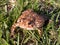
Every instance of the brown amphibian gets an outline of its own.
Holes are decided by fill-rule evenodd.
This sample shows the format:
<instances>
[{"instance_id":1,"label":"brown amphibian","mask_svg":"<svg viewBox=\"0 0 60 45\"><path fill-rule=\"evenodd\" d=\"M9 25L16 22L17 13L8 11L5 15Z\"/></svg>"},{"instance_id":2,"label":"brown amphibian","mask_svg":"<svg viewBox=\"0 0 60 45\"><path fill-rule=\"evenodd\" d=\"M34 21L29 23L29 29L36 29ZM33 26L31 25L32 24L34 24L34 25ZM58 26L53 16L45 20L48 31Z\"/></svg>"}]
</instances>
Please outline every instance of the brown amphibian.
<instances>
[{"instance_id":1,"label":"brown amphibian","mask_svg":"<svg viewBox=\"0 0 60 45\"><path fill-rule=\"evenodd\" d=\"M14 30L15 32L16 27L19 27L23 29L30 30L38 30L39 34L42 35L43 30L41 30L46 20L44 17L44 16L38 14L31 9L29 9L25 10L23 13L22 11L22 15L18 18L17 22L12 25L11 30L11 36L15 35L14 34Z\"/></svg>"}]
</instances>

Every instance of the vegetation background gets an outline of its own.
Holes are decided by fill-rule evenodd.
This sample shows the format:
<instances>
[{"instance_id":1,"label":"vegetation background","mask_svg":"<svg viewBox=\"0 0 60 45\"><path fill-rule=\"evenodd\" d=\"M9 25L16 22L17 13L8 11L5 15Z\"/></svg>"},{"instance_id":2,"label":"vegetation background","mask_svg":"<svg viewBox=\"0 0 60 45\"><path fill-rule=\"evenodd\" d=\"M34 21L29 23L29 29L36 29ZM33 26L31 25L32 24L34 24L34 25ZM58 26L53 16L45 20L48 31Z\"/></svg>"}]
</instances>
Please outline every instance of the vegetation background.
<instances>
[{"instance_id":1,"label":"vegetation background","mask_svg":"<svg viewBox=\"0 0 60 45\"><path fill-rule=\"evenodd\" d=\"M8 12L6 12L5 6L8 2L8 0L0 0L0 45L60 45L60 28L59 23L60 25L59 19L60 21L60 0L17 0L15 4L16 4L16 5L12 11ZM10 29L13 23L14 23L24 10L28 9L29 8L35 9L34 10L35 12L48 16L49 20L50 20L48 24L49 25L44 26L43 29L44 30L43 35L42 37L39 36L36 31L24 31L24 30L16 33L15 35L15 39L11 38L10 35ZM20 30L18 27L16 30ZM23 36L22 32L25 34Z\"/></svg>"}]
</instances>

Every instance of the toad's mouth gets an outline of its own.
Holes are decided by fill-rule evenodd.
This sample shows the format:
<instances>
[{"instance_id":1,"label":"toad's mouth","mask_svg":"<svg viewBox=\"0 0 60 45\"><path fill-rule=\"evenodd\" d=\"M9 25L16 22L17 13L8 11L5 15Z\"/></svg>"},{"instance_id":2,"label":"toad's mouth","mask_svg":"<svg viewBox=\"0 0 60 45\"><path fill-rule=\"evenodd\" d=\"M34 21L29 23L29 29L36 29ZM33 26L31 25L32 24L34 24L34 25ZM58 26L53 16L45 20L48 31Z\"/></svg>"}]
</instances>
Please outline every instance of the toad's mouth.
<instances>
[{"instance_id":1,"label":"toad's mouth","mask_svg":"<svg viewBox=\"0 0 60 45\"><path fill-rule=\"evenodd\" d=\"M27 30L34 30L34 28L32 26L31 28L27 27L29 28L22 26L19 27Z\"/></svg>"}]
</instances>

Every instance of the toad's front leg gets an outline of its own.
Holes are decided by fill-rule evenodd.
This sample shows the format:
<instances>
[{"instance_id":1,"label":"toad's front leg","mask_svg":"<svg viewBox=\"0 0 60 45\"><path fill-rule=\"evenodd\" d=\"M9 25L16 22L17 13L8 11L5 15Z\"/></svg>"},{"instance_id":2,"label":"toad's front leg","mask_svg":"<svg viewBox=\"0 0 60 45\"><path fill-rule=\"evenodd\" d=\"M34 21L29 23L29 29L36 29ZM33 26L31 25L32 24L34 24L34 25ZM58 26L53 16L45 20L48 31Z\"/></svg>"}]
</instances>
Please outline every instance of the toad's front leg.
<instances>
[{"instance_id":1,"label":"toad's front leg","mask_svg":"<svg viewBox=\"0 0 60 45\"><path fill-rule=\"evenodd\" d=\"M38 30L38 31L40 38L43 34L43 30Z\"/></svg>"},{"instance_id":2,"label":"toad's front leg","mask_svg":"<svg viewBox=\"0 0 60 45\"><path fill-rule=\"evenodd\" d=\"M39 36L41 37L43 34L43 28L39 28L38 30L37 28Z\"/></svg>"},{"instance_id":3,"label":"toad's front leg","mask_svg":"<svg viewBox=\"0 0 60 45\"><path fill-rule=\"evenodd\" d=\"M19 23L14 23L11 28L11 37L15 36L14 35L14 32L17 26L18 27L19 27Z\"/></svg>"}]
</instances>

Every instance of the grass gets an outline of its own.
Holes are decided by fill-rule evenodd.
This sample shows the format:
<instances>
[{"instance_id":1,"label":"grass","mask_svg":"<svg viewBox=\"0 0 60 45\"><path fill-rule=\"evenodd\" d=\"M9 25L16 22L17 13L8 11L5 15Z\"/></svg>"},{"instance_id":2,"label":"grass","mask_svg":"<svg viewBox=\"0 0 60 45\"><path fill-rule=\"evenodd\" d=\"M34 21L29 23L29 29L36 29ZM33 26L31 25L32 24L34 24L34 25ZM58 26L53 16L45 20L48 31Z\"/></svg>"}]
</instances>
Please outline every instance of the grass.
<instances>
[{"instance_id":1,"label":"grass","mask_svg":"<svg viewBox=\"0 0 60 45\"><path fill-rule=\"evenodd\" d=\"M11 11L9 13L7 12L5 12L5 8L4 5L8 2L5 0L6 1L1 0L0 3L0 45L26 45L30 44L37 45L60 45L60 26L59 26L57 25L58 21L58 18L60 18L60 1L58 0L44 0L46 1L38 0L40 1L36 0L17 0L15 8ZM10 29L13 23L14 23L24 10L29 9L27 8L31 8L35 10L34 11L40 14L41 14L45 15L49 17L49 20L51 20L47 25L43 27L44 33L43 31L43 35L41 38L38 34L37 31L26 31L24 30L19 32L15 34L15 39L12 39L10 36ZM21 30L17 28L16 30ZM6 14L8 13L8 15ZM56 27L58 26L58 28ZM34 41L31 41L32 40Z\"/></svg>"}]
</instances>

